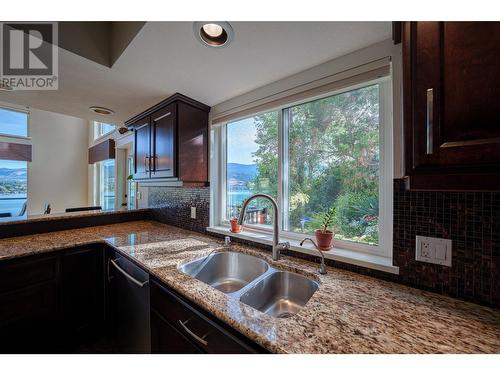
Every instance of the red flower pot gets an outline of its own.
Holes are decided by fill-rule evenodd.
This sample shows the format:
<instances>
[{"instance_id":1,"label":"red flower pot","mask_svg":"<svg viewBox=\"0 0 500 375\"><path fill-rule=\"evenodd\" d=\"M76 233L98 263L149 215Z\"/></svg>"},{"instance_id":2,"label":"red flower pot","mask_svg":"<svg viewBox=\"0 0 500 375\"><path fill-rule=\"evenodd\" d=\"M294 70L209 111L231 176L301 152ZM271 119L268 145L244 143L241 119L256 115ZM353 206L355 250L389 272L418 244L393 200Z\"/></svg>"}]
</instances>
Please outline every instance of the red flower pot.
<instances>
[{"instance_id":1,"label":"red flower pot","mask_svg":"<svg viewBox=\"0 0 500 375\"><path fill-rule=\"evenodd\" d=\"M332 244L333 237L334 233L333 232L328 230L324 232L319 229L315 231L315 236L317 244L319 249L323 251L327 251L331 249L333 247Z\"/></svg>"},{"instance_id":2,"label":"red flower pot","mask_svg":"<svg viewBox=\"0 0 500 375\"><path fill-rule=\"evenodd\" d=\"M234 218L230 220L231 230L231 232L236 233L237 233L241 232L242 228L243 227L239 224L238 223L238 219Z\"/></svg>"}]
</instances>

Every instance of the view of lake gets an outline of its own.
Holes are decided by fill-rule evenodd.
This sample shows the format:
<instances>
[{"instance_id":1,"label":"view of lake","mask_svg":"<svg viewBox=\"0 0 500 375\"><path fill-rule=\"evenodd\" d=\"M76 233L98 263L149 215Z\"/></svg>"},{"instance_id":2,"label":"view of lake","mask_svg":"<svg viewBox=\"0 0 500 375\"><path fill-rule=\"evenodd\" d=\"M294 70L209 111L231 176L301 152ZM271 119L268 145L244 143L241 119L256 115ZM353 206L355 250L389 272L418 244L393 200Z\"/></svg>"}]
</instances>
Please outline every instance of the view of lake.
<instances>
[{"instance_id":1,"label":"view of lake","mask_svg":"<svg viewBox=\"0 0 500 375\"><path fill-rule=\"evenodd\" d=\"M228 191L228 206L232 206L242 204L245 199L249 197L253 194L252 192L247 190L248 191Z\"/></svg>"}]
</instances>

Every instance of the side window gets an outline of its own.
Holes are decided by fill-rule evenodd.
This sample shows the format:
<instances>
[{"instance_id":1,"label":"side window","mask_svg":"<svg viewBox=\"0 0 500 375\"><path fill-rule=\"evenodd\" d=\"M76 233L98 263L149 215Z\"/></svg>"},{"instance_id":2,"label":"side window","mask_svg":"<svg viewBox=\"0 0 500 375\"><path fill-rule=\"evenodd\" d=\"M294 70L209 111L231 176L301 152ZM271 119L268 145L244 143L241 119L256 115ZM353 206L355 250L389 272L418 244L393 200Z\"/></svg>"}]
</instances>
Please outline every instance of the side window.
<instances>
[{"instance_id":1,"label":"side window","mask_svg":"<svg viewBox=\"0 0 500 375\"><path fill-rule=\"evenodd\" d=\"M0 108L0 135L9 136L28 137L28 113L2 108Z\"/></svg>"}]
</instances>

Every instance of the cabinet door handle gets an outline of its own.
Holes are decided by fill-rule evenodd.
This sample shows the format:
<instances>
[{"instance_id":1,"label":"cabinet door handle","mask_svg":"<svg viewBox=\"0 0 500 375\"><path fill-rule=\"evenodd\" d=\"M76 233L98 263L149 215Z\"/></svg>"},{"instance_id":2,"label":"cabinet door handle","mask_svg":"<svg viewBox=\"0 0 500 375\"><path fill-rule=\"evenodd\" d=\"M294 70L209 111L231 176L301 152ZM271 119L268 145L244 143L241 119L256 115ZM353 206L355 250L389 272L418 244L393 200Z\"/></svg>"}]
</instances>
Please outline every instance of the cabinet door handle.
<instances>
[{"instance_id":1,"label":"cabinet door handle","mask_svg":"<svg viewBox=\"0 0 500 375\"><path fill-rule=\"evenodd\" d=\"M110 263L121 273L128 279L138 286L138 287L142 288L149 283L147 282L149 281L141 282L139 281L130 275L118 265L115 261L110 259Z\"/></svg>"},{"instance_id":2,"label":"cabinet door handle","mask_svg":"<svg viewBox=\"0 0 500 375\"><path fill-rule=\"evenodd\" d=\"M172 112L167 112L167 113L159 117L154 119L153 121L156 121L154 122L161 120L161 119L166 117L172 114L170 113Z\"/></svg>"},{"instance_id":3,"label":"cabinet door handle","mask_svg":"<svg viewBox=\"0 0 500 375\"><path fill-rule=\"evenodd\" d=\"M201 338L190 330L186 325L189 321L189 319L184 322L183 322L180 320L178 321L181 326L186 332L187 333L198 342L203 345L207 347L208 343L204 338L206 338L207 335L205 335Z\"/></svg>"},{"instance_id":4,"label":"cabinet door handle","mask_svg":"<svg viewBox=\"0 0 500 375\"><path fill-rule=\"evenodd\" d=\"M144 159L145 172L149 172L150 171L148 163L149 165L150 163L150 161L148 156L145 156Z\"/></svg>"},{"instance_id":5,"label":"cabinet door handle","mask_svg":"<svg viewBox=\"0 0 500 375\"><path fill-rule=\"evenodd\" d=\"M429 88L431 89L427 89L426 96L426 154L430 155L433 154L433 88Z\"/></svg>"}]
</instances>

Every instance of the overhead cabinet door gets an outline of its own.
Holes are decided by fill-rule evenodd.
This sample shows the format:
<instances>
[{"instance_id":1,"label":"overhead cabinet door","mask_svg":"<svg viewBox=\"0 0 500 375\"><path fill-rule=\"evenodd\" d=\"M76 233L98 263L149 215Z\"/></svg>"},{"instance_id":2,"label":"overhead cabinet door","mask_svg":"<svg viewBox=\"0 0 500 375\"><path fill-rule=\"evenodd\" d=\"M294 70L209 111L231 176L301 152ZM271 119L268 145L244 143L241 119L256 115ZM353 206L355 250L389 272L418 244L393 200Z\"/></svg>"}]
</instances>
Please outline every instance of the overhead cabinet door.
<instances>
[{"instance_id":1,"label":"overhead cabinet door","mask_svg":"<svg viewBox=\"0 0 500 375\"><path fill-rule=\"evenodd\" d=\"M152 139L152 148L151 161L152 163L151 178L172 177L176 176L175 171L175 147L176 104L172 104L156 112L151 115Z\"/></svg>"},{"instance_id":2,"label":"overhead cabinet door","mask_svg":"<svg viewBox=\"0 0 500 375\"><path fill-rule=\"evenodd\" d=\"M150 143L150 119L151 118L147 117L136 123L134 130L135 151L134 158L135 156L134 165L135 170L134 177L136 179L142 179L150 177L151 162Z\"/></svg>"},{"instance_id":3,"label":"overhead cabinet door","mask_svg":"<svg viewBox=\"0 0 500 375\"><path fill-rule=\"evenodd\" d=\"M492 179L476 177L482 173L486 177L500 168L500 113L496 108L500 100L500 22L414 22L405 24L404 50L406 59L405 76L407 151L407 171L410 176L410 187L461 190L487 190L493 188Z\"/></svg>"}]
</instances>

